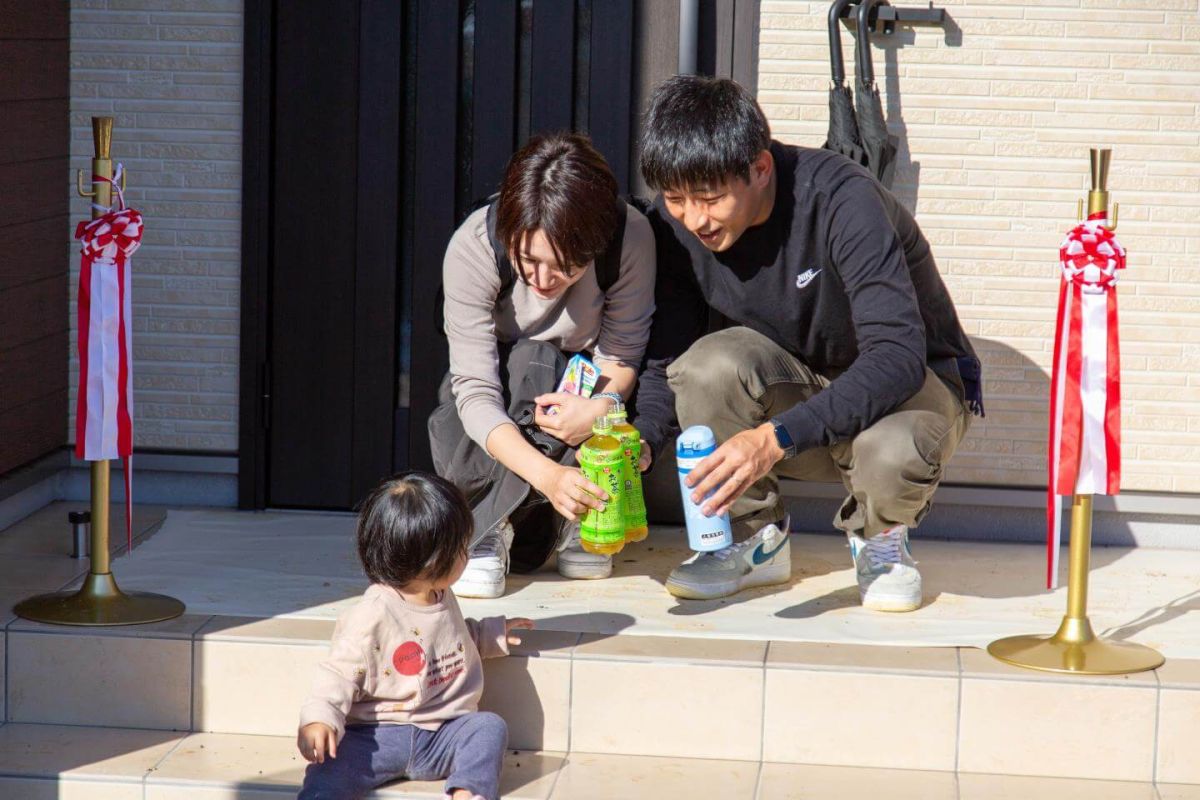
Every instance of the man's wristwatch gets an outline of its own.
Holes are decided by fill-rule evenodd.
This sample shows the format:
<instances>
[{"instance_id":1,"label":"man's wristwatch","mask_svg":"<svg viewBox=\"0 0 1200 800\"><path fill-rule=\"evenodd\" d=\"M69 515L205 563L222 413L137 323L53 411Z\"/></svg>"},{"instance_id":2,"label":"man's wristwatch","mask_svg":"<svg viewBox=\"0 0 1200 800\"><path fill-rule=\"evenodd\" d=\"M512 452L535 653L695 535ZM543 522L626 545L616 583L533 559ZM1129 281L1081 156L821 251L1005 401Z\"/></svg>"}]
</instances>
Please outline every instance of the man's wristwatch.
<instances>
[{"instance_id":1,"label":"man's wristwatch","mask_svg":"<svg viewBox=\"0 0 1200 800\"><path fill-rule=\"evenodd\" d=\"M786 428L783 424L776 419L771 419L770 422L772 424L777 445L784 451L783 460L790 459L796 455L796 446Z\"/></svg>"}]
</instances>

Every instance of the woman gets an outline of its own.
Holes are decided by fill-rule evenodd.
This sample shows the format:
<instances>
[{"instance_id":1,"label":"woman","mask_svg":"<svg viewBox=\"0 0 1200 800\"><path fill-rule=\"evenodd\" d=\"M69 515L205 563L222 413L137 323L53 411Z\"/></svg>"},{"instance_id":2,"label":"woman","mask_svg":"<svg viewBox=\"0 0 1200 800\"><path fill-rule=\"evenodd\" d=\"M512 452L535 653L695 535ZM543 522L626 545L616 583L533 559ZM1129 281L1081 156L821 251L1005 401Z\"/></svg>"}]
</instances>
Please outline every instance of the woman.
<instances>
[{"instance_id":1,"label":"woman","mask_svg":"<svg viewBox=\"0 0 1200 800\"><path fill-rule=\"evenodd\" d=\"M648 220L619 198L611 169L586 136L573 133L534 137L509 161L500 191L490 204L470 215L451 238L443 269L445 331L449 342L450 365L429 430L436 471L459 485L470 499L477 529L467 570L453 589L461 597L498 597L503 593L511 556L519 568L537 569L559 543L558 568L568 578L603 578L611 574L612 558L587 553L579 546L578 523L586 511L601 504L602 491L583 476L575 463L574 448L588 437L595 418L632 394L654 311L654 239ZM589 354L601 373L592 398L554 392L570 355Z\"/></svg>"}]
</instances>

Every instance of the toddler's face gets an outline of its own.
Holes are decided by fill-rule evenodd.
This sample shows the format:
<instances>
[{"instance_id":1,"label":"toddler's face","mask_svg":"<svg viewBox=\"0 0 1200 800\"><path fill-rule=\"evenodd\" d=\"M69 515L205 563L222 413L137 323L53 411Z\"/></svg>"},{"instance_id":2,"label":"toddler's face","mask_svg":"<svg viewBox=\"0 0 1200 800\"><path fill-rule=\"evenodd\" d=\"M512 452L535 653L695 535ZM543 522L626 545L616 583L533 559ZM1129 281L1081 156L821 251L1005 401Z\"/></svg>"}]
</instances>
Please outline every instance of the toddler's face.
<instances>
[{"instance_id":1,"label":"toddler's face","mask_svg":"<svg viewBox=\"0 0 1200 800\"><path fill-rule=\"evenodd\" d=\"M435 591L442 591L447 589L455 583L462 575L465 570L469 556L468 552L465 548L456 561L454 568L450 574L439 580L433 582L432 587Z\"/></svg>"}]
</instances>

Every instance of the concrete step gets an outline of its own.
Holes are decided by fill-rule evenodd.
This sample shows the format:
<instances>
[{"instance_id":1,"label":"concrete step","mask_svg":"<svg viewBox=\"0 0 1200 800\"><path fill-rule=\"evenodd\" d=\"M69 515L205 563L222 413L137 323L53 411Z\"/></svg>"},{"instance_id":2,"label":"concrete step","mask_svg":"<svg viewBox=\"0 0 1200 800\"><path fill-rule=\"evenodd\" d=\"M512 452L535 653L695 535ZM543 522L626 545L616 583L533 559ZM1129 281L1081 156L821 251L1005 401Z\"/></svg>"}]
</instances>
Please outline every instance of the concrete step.
<instances>
[{"instance_id":1,"label":"concrete step","mask_svg":"<svg viewBox=\"0 0 1200 800\"><path fill-rule=\"evenodd\" d=\"M1162 783L1100 781L927 771L793 765L742 761L517 750L507 754L502 780L503 797L513 800L652 800L683 798L694 800L831 800L884 797L906 800L1199 800L1200 787ZM294 737L204 733L187 734L148 730L18 724L0 726L0 796L10 800L277 800L295 796L305 765L296 754ZM383 799L441 800L442 784L400 781L377 791L372 797Z\"/></svg>"},{"instance_id":2,"label":"concrete step","mask_svg":"<svg viewBox=\"0 0 1200 800\"><path fill-rule=\"evenodd\" d=\"M1108 678L1058 676L1006 667L974 648L903 648L533 631L509 658L488 661L484 706L507 718L512 747L524 750L955 772L1200 784L1200 662L1173 659L1157 672ZM333 623L308 620L186 616L166 623L125 628L73 629L12 620L4 631L5 719L14 722L291 738L317 663L324 656Z\"/></svg>"}]
</instances>

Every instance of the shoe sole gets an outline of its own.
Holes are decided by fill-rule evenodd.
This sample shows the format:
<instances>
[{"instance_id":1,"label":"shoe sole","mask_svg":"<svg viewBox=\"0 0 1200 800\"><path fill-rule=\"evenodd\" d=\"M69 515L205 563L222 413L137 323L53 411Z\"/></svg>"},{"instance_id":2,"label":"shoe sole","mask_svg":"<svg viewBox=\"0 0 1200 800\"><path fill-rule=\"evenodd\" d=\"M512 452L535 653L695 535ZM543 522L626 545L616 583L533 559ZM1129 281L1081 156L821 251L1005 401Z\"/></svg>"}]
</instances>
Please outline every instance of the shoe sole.
<instances>
[{"instance_id":1,"label":"shoe sole","mask_svg":"<svg viewBox=\"0 0 1200 800\"><path fill-rule=\"evenodd\" d=\"M563 577L574 580L597 580L610 577L612 573L612 566L611 561L606 565L579 565L558 561L558 572Z\"/></svg>"},{"instance_id":2,"label":"shoe sole","mask_svg":"<svg viewBox=\"0 0 1200 800\"><path fill-rule=\"evenodd\" d=\"M739 578L718 584L697 585L679 581L669 577L666 584L667 591L674 596L682 599L701 600L717 599L729 596L750 588L787 583L791 576L791 566L789 562L785 564L776 564L761 568Z\"/></svg>"},{"instance_id":3,"label":"shoe sole","mask_svg":"<svg viewBox=\"0 0 1200 800\"><path fill-rule=\"evenodd\" d=\"M464 582L460 581L451 588L455 596L476 599L495 599L501 597L505 592L506 587L504 581L498 584L492 583L486 583Z\"/></svg>"},{"instance_id":4,"label":"shoe sole","mask_svg":"<svg viewBox=\"0 0 1200 800\"><path fill-rule=\"evenodd\" d=\"M909 612L919 609L924 601L920 595L914 599L910 596L905 597L899 596L874 596L862 595L862 605L865 609L882 612L897 613Z\"/></svg>"},{"instance_id":5,"label":"shoe sole","mask_svg":"<svg viewBox=\"0 0 1200 800\"><path fill-rule=\"evenodd\" d=\"M864 600L862 605L865 609L882 612L895 613L900 613L909 612L917 610L921 607L922 601L915 602L898 600L892 601L868 601Z\"/></svg>"}]
</instances>

